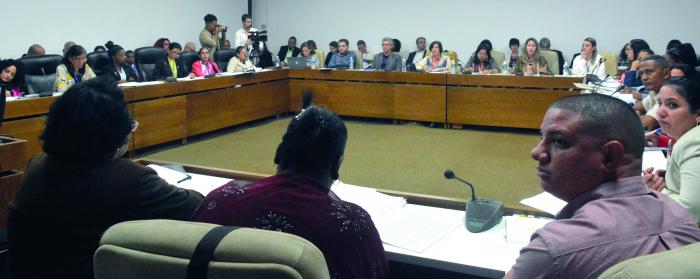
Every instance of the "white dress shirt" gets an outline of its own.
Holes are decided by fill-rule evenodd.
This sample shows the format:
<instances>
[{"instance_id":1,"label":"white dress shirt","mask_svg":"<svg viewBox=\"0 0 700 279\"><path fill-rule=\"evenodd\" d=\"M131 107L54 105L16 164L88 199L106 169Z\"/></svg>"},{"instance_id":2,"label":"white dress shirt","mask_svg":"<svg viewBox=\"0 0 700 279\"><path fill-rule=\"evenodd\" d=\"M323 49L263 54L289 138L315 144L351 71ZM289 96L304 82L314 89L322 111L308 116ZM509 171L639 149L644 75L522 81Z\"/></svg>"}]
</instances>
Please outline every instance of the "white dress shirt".
<instances>
[{"instance_id":1,"label":"white dress shirt","mask_svg":"<svg viewBox=\"0 0 700 279\"><path fill-rule=\"evenodd\" d=\"M585 61L582 55L577 56L574 60L572 67L572 75L580 75L593 74L597 76L602 79L604 79L606 75L605 66L605 62L600 63L602 56L597 53L595 59L591 59L590 61Z\"/></svg>"}]
</instances>

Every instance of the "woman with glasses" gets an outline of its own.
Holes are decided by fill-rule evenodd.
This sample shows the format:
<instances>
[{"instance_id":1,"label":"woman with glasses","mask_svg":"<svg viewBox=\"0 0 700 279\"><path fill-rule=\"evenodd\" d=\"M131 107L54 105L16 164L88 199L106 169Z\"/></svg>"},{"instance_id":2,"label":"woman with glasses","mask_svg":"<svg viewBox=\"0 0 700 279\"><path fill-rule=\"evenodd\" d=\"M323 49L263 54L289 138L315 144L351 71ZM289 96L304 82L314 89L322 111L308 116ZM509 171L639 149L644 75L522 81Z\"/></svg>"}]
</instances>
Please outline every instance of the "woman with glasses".
<instances>
[{"instance_id":1,"label":"woman with glasses","mask_svg":"<svg viewBox=\"0 0 700 279\"><path fill-rule=\"evenodd\" d=\"M216 63L210 60L210 52L208 48L202 47L199 52L200 59L194 62L191 68L193 74L197 77L212 76L221 72L218 67Z\"/></svg>"},{"instance_id":2,"label":"woman with glasses","mask_svg":"<svg viewBox=\"0 0 700 279\"><path fill-rule=\"evenodd\" d=\"M170 219L187 220L203 199L202 194L171 185L159 177L154 170L122 157L130 146L130 135L138 128L138 123L130 117L123 94L111 77L99 77L73 86L55 101L48 112L45 129L40 137L43 142L43 152L31 159L28 165L20 188L11 204L8 217L9 263L12 278L93 278L92 258L98 246L101 235L110 226L124 221L147 219Z\"/></svg>"},{"instance_id":3,"label":"woman with glasses","mask_svg":"<svg viewBox=\"0 0 700 279\"><path fill-rule=\"evenodd\" d=\"M169 50L166 57L158 62L155 67L154 72L154 76L156 80L161 80L169 78L181 78L186 77L191 74L185 66L184 62L180 59L180 55L182 47L178 42L174 42L169 44Z\"/></svg>"},{"instance_id":4,"label":"woman with glasses","mask_svg":"<svg viewBox=\"0 0 700 279\"><path fill-rule=\"evenodd\" d=\"M68 50L64 56L62 63L56 68L56 79L54 87L54 91L59 92L64 92L73 85L80 82L94 78L96 75L86 62L87 61L85 49L79 45L74 45L68 49Z\"/></svg>"}]
</instances>

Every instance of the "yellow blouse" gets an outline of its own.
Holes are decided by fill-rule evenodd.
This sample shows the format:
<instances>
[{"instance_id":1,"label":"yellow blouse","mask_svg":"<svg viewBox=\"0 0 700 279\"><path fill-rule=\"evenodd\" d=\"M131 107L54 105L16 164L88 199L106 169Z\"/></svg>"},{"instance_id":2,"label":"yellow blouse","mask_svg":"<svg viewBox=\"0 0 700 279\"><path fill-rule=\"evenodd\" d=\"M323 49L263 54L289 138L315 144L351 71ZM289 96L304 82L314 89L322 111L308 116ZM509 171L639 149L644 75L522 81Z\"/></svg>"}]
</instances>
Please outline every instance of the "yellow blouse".
<instances>
[{"instance_id":1,"label":"yellow blouse","mask_svg":"<svg viewBox=\"0 0 700 279\"><path fill-rule=\"evenodd\" d=\"M432 62L432 56L430 55L426 55L420 62L416 67L417 70L422 70L427 72L438 71L443 71L443 70L448 72L450 71L452 66L452 62L450 58L447 56L443 56L442 55L441 60L439 65L433 65Z\"/></svg>"},{"instance_id":2,"label":"yellow blouse","mask_svg":"<svg viewBox=\"0 0 700 279\"><path fill-rule=\"evenodd\" d=\"M56 73L56 79L54 87L54 92L64 92L74 84L76 83L73 76L69 72L64 64L60 64L57 68ZM81 81L89 80L95 77L95 74L88 64L85 64L85 71L82 77Z\"/></svg>"}]
</instances>

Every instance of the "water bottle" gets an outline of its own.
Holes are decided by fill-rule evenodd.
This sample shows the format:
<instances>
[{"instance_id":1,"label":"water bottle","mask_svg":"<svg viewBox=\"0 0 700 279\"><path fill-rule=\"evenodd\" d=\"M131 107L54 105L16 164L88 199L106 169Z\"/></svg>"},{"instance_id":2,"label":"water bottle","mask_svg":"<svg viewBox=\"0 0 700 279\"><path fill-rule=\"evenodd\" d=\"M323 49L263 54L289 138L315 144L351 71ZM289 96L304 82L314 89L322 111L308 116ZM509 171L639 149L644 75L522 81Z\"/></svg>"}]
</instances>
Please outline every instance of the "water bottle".
<instances>
[{"instance_id":1,"label":"water bottle","mask_svg":"<svg viewBox=\"0 0 700 279\"><path fill-rule=\"evenodd\" d=\"M565 61L563 67L563 73L561 73L565 76L569 76L571 75L571 71L569 66L568 61Z\"/></svg>"},{"instance_id":2,"label":"water bottle","mask_svg":"<svg viewBox=\"0 0 700 279\"><path fill-rule=\"evenodd\" d=\"M311 67L309 68L313 69L316 69L317 67L317 58L314 54L314 56L312 56L311 61Z\"/></svg>"},{"instance_id":3,"label":"water bottle","mask_svg":"<svg viewBox=\"0 0 700 279\"><path fill-rule=\"evenodd\" d=\"M401 71L403 72L407 72L407 66L406 62L407 63L406 59L403 59L402 62L402 66Z\"/></svg>"},{"instance_id":4,"label":"water bottle","mask_svg":"<svg viewBox=\"0 0 700 279\"><path fill-rule=\"evenodd\" d=\"M502 65L501 66L501 73L505 75L509 74L510 69L509 65L509 61L504 61Z\"/></svg>"},{"instance_id":5,"label":"water bottle","mask_svg":"<svg viewBox=\"0 0 700 279\"><path fill-rule=\"evenodd\" d=\"M349 60L349 66L348 68L352 70L353 68L354 70L354 57L351 56Z\"/></svg>"},{"instance_id":6,"label":"water bottle","mask_svg":"<svg viewBox=\"0 0 700 279\"><path fill-rule=\"evenodd\" d=\"M450 73L452 74L456 74L456 64L458 64L454 61L449 62L451 63L450 68Z\"/></svg>"},{"instance_id":7,"label":"water bottle","mask_svg":"<svg viewBox=\"0 0 700 279\"><path fill-rule=\"evenodd\" d=\"M274 55L276 56L273 56L273 60L275 67L276 68L280 68L280 61L278 57L279 56Z\"/></svg>"}]
</instances>

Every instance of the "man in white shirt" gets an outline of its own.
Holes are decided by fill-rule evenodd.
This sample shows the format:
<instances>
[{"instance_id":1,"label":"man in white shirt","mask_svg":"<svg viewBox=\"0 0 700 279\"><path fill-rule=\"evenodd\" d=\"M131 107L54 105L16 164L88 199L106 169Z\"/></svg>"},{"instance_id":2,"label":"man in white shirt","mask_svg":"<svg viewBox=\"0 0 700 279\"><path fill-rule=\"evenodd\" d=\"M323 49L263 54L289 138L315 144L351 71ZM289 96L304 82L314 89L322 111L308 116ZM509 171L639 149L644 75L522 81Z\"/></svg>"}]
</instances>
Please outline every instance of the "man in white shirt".
<instances>
[{"instance_id":1,"label":"man in white shirt","mask_svg":"<svg viewBox=\"0 0 700 279\"><path fill-rule=\"evenodd\" d=\"M252 27L253 25L252 17L247 14L243 14L241 18L242 24L244 26L235 33L235 43L233 47L235 48L239 46L245 46L249 53L252 48L252 41L247 37L253 32L257 32L258 30Z\"/></svg>"},{"instance_id":2,"label":"man in white shirt","mask_svg":"<svg viewBox=\"0 0 700 279\"><path fill-rule=\"evenodd\" d=\"M416 51L412 52L408 55L408 59L406 61L407 66L412 64L415 65L417 64L423 59L427 52L426 49L426 40L424 37L420 37L416 39Z\"/></svg>"},{"instance_id":3,"label":"man in white shirt","mask_svg":"<svg viewBox=\"0 0 700 279\"><path fill-rule=\"evenodd\" d=\"M362 68L364 69L372 65L373 60L373 56L372 54L368 52L366 44L367 43L363 40L358 40L357 43L357 47L362 57L358 57L358 59L362 59Z\"/></svg>"}]
</instances>

